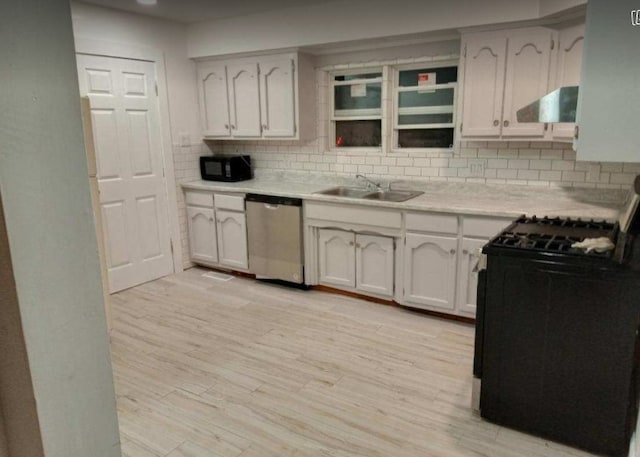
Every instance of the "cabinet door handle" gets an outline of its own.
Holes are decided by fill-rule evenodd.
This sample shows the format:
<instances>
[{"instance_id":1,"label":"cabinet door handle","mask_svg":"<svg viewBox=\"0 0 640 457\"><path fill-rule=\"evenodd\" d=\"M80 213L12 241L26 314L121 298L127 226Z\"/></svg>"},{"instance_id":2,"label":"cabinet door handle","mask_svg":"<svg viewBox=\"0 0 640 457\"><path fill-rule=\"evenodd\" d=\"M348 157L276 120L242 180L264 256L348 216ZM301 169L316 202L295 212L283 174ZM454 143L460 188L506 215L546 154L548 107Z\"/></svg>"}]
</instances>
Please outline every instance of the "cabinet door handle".
<instances>
[{"instance_id":1,"label":"cabinet door handle","mask_svg":"<svg viewBox=\"0 0 640 457\"><path fill-rule=\"evenodd\" d=\"M510 123L508 120L505 120L503 124L505 128L506 127L509 127Z\"/></svg>"},{"instance_id":2,"label":"cabinet door handle","mask_svg":"<svg viewBox=\"0 0 640 457\"><path fill-rule=\"evenodd\" d=\"M456 250L455 249L451 249L450 251L450 255L451 253L452 255L456 253Z\"/></svg>"},{"instance_id":3,"label":"cabinet door handle","mask_svg":"<svg viewBox=\"0 0 640 457\"><path fill-rule=\"evenodd\" d=\"M579 127L577 124L574 129L574 137L576 140L579 139Z\"/></svg>"},{"instance_id":4,"label":"cabinet door handle","mask_svg":"<svg viewBox=\"0 0 640 457\"><path fill-rule=\"evenodd\" d=\"M495 119L497 120L494 120L493 124L494 126L498 126L499 124L499 120Z\"/></svg>"}]
</instances>

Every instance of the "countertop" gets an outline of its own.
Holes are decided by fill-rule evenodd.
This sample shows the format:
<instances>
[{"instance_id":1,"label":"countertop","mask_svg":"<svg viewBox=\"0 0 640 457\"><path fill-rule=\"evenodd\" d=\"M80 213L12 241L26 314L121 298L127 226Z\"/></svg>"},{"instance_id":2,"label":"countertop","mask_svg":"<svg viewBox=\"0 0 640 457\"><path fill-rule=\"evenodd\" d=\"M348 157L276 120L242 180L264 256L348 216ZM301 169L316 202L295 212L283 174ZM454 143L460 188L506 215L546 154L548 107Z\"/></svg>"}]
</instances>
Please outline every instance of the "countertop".
<instances>
[{"instance_id":1,"label":"countertop","mask_svg":"<svg viewBox=\"0 0 640 457\"><path fill-rule=\"evenodd\" d=\"M394 181L393 189L408 189L425 191L424 194L404 202L388 202L320 195L315 193L339 185L357 186L362 187L364 183L351 178L345 178L327 175L286 172L262 173L252 180L233 183L216 182L200 180L182 184L183 189L202 190L221 192L255 193L299 198L316 201L421 211L429 211L458 214L485 215L504 217L516 217L523 214L534 216L567 217L616 221L627 191L623 190L507 185L440 182Z\"/></svg>"}]
</instances>

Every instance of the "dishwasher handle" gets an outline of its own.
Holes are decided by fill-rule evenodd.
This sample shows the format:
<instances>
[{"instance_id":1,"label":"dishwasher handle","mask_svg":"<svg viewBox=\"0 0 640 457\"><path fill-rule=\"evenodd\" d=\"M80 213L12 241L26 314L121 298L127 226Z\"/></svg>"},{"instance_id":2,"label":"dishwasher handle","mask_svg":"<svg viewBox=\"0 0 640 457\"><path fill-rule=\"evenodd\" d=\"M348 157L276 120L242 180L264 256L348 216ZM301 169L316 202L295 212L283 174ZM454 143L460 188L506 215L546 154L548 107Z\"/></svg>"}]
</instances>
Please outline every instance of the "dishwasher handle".
<instances>
[{"instance_id":1,"label":"dishwasher handle","mask_svg":"<svg viewBox=\"0 0 640 457\"><path fill-rule=\"evenodd\" d=\"M264 206L267 209L272 210L276 210L280 208L280 206L279 204L275 204L265 203Z\"/></svg>"},{"instance_id":2,"label":"dishwasher handle","mask_svg":"<svg viewBox=\"0 0 640 457\"><path fill-rule=\"evenodd\" d=\"M252 202L263 203L268 204L274 206L282 205L287 206L302 206L302 199L289 197L269 195L257 194L246 194L245 200L248 202ZM268 209L276 209L272 207Z\"/></svg>"}]
</instances>

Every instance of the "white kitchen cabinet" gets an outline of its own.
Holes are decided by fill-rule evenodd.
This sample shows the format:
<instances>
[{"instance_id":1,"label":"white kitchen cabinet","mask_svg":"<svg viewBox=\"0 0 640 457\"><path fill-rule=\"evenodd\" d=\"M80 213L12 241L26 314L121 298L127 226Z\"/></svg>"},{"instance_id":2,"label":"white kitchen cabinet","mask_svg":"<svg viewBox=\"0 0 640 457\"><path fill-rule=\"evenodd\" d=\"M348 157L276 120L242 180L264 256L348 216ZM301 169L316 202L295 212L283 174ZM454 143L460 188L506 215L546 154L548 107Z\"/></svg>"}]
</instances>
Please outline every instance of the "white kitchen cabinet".
<instances>
[{"instance_id":1,"label":"white kitchen cabinet","mask_svg":"<svg viewBox=\"0 0 640 457\"><path fill-rule=\"evenodd\" d=\"M221 210L216 210L216 227L218 243L218 251L219 263L225 266L242 269L248 269L247 233L246 226L246 216L244 213Z\"/></svg>"},{"instance_id":2,"label":"white kitchen cabinet","mask_svg":"<svg viewBox=\"0 0 640 457\"><path fill-rule=\"evenodd\" d=\"M216 226L213 208L204 208L191 206L187 206L187 217L189 238L190 254L191 259L195 262L203 262L209 264L214 264L218 262L218 254L216 232Z\"/></svg>"},{"instance_id":3,"label":"white kitchen cabinet","mask_svg":"<svg viewBox=\"0 0 640 457\"><path fill-rule=\"evenodd\" d=\"M413 306L420 307L424 305L429 308L451 313L455 308L456 272L458 238L454 237L407 233L405 238L404 261L404 300Z\"/></svg>"},{"instance_id":4,"label":"white kitchen cabinet","mask_svg":"<svg viewBox=\"0 0 640 457\"><path fill-rule=\"evenodd\" d=\"M320 229L318 235L319 282L322 284L354 288L356 283L355 244L355 237L354 233L340 230L326 229Z\"/></svg>"},{"instance_id":5,"label":"white kitchen cabinet","mask_svg":"<svg viewBox=\"0 0 640 457\"><path fill-rule=\"evenodd\" d=\"M392 297L394 290L394 242L393 238L378 236L356 234L356 288L361 291L373 293L378 295Z\"/></svg>"},{"instance_id":6,"label":"white kitchen cabinet","mask_svg":"<svg viewBox=\"0 0 640 457\"><path fill-rule=\"evenodd\" d=\"M253 138L261 136L260 112L259 77L259 72L257 63L253 62L244 62L227 65L227 72L230 107L229 105L231 135L235 138Z\"/></svg>"},{"instance_id":7,"label":"white kitchen cabinet","mask_svg":"<svg viewBox=\"0 0 640 457\"><path fill-rule=\"evenodd\" d=\"M204 138L229 139L306 139L314 136L316 127L315 90L315 76L312 59L307 55L299 53L287 53L269 56L236 58L228 60L200 61L197 65L200 109Z\"/></svg>"},{"instance_id":8,"label":"white kitchen cabinet","mask_svg":"<svg viewBox=\"0 0 640 457\"><path fill-rule=\"evenodd\" d=\"M483 246L487 243L487 240L480 240L468 238L463 238L461 244L462 249L458 265L458 279L457 310L461 313L469 315L471 317L475 317L476 307L478 276L478 267L482 255L481 250Z\"/></svg>"},{"instance_id":9,"label":"white kitchen cabinet","mask_svg":"<svg viewBox=\"0 0 640 457\"><path fill-rule=\"evenodd\" d=\"M295 81L294 77L295 63L293 59L286 57L284 58L263 60L259 62L260 76L260 90L262 133L264 137L283 138L292 137L296 134L295 111Z\"/></svg>"},{"instance_id":10,"label":"white kitchen cabinet","mask_svg":"<svg viewBox=\"0 0 640 457\"><path fill-rule=\"evenodd\" d=\"M584 24L580 24L569 28L564 29L559 32L558 43L557 68L554 89L566 86L579 86L581 75L581 68L584 40ZM572 141L574 136L575 128L575 123L557 123L552 125L552 134L554 140L565 141Z\"/></svg>"},{"instance_id":11,"label":"white kitchen cabinet","mask_svg":"<svg viewBox=\"0 0 640 457\"><path fill-rule=\"evenodd\" d=\"M461 136L465 138L520 139L545 139L547 126L542 124L517 123L516 111L544 95L548 92L552 49L555 45L555 31L543 28L528 28L515 30L469 34L463 38L463 75L462 127Z\"/></svg>"}]
</instances>

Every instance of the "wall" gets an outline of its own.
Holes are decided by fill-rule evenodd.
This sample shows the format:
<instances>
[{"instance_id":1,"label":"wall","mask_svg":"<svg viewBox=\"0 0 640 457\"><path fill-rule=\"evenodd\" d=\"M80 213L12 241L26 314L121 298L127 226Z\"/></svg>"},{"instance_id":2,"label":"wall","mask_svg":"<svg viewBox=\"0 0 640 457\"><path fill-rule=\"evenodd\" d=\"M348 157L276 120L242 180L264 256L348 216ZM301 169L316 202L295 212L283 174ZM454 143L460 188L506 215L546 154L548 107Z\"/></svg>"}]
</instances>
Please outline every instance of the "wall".
<instances>
[{"instance_id":1,"label":"wall","mask_svg":"<svg viewBox=\"0 0 640 457\"><path fill-rule=\"evenodd\" d=\"M82 128L70 8L68 0L23 0L19 2L3 2L0 18L0 143L0 192L2 196L16 289L44 452L47 457L119 457L120 449L115 397L107 334L95 229L93 221Z\"/></svg>"},{"instance_id":2,"label":"wall","mask_svg":"<svg viewBox=\"0 0 640 457\"><path fill-rule=\"evenodd\" d=\"M73 26L75 38L86 38L141 47L148 47L160 50L164 55L168 90L172 141L175 146L181 144L180 133L186 133L190 138L187 143L198 143L201 136L201 129L199 124L195 64L186 56L186 27L182 24L114 10L72 1L72 10Z\"/></svg>"},{"instance_id":3,"label":"wall","mask_svg":"<svg viewBox=\"0 0 640 457\"><path fill-rule=\"evenodd\" d=\"M1 195L0 198L0 301L2 308L0 315L0 346L3 350L0 359L0 457L40 457L44 455L29 365L12 265Z\"/></svg>"},{"instance_id":4,"label":"wall","mask_svg":"<svg viewBox=\"0 0 640 457\"><path fill-rule=\"evenodd\" d=\"M323 4L283 9L256 14L191 24L188 28L188 57L199 57L317 45L367 39L402 36L408 34L457 29L465 27L535 19L539 18L539 2L529 0L492 0L471 2L467 0L448 0L446 4L420 0L342 0Z\"/></svg>"}]
</instances>

